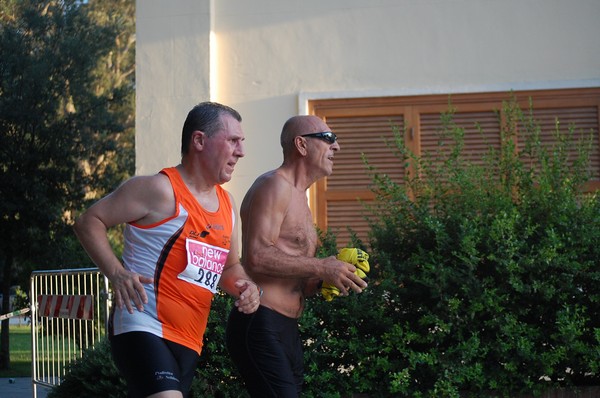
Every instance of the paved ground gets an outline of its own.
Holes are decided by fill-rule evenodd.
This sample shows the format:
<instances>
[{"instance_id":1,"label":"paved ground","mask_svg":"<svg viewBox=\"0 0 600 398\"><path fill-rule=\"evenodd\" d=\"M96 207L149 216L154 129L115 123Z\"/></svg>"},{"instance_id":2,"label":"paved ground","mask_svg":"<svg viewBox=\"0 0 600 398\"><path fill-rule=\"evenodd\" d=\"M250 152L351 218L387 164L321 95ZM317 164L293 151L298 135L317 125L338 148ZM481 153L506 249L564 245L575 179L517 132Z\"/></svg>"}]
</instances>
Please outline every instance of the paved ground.
<instances>
[{"instance_id":1,"label":"paved ground","mask_svg":"<svg viewBox=\"0 0 600 398\"><path fill-rule=\"evenodd\" d=\"M18 378L0 378L0 398L26 398L33 397L33 387L31 378L25 377ZM49 391L47 387L37 386L37 398L46 398Z\"/></svg>"}]
</instances>

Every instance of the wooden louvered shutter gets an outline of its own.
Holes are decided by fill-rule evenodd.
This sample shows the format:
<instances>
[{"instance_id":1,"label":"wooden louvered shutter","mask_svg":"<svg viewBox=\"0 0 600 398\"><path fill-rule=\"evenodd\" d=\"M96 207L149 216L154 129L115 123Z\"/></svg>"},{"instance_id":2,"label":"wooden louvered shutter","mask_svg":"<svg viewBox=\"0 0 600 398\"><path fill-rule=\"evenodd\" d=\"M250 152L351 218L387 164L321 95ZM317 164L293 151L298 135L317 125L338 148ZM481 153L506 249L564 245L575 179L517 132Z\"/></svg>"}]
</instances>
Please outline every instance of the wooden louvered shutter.
<instances>
[{"instance_id":1,"label":"wooden louvered shutter","mask_svg":"<svg viewBox=\"0 0 600 398\"><path fill-rule=\"evenodd\" d=\"M391 124L406 128L405 144L418 155L440 151L441 112L447 112L451 102L454 112L453 122L464 131L465 158L473 164L481 164L489 148L500 149L500 133L503 103L514 97L525 112L529 109L530 99L533 104L533 116L540 124L540 135L542 144L548 146L553 145L555 126L558 118L561 132L567 132L571 124L576 126L572 139L576 141L585 136L592 138L590 169L592 180L589 185L590 190L600 190L600 88L528 91L509 93L484 93L445 95L340 99L309 101L309 108L313 114L322 117L339 137L341 151L336 155L333 176L321 180L311 188L311 204L316 224L323 230L329 228L338 235L338 246L347 245L349 237L348 227L352 228L365 242L368 235L368 224L364 217L365 212L359 200L368 201L373 200L373 195L369 189L371 182L360 155L364 152L370 164L400 183L406 170L385 144L385 139L393 136ZM518 136L517 128L517 150L523 150L524 138Z\"/></svg>"},{"instance_id":2,"label":"wooden louvered shutter","mask_svg":"<svg viewBox=\"0 0 600 398\"><path fill-rule=\"evenodd\" d=\"M592 181L592 185L596 185L600 184L600 147L598 131L599 131L599 107L596 105L584 105L572 107L562 107L558 108L553 104L548 108L544 108L542 103L539 108L533 108L533 118L539 124L540 130L540 140L543 146L549 149L555 146L558 140L557 131L563 136L571 136L571 142L572 146L567 155L571 162L578 157L576 143L592 141L589 154L590 166L589 170ZM524 140L519 140L519 147L520 151L524 148L525 144Z\"/></svg>"},{"instance_id":3,"label":"wooden louvered shutter","mask_svg":"<svg viewBox=\"0 0 600 398\"><path fill-rule=\"evenodd\" d=\"M453 123L464 132L463 139L464 147L462 151L462 158L470 164L482 166L486 155L491 148L497 151L501 149L500 130L500 121L497 112L491 110L487 111L456 111L453 116ZM454 143L452 137L441 135L443 128L440 112L435 113L420 113L419 118L420 126L419 130L420 156L430 155L435 166L441 166L440 162L447 157Z\"/></svg>"}]
</instances>

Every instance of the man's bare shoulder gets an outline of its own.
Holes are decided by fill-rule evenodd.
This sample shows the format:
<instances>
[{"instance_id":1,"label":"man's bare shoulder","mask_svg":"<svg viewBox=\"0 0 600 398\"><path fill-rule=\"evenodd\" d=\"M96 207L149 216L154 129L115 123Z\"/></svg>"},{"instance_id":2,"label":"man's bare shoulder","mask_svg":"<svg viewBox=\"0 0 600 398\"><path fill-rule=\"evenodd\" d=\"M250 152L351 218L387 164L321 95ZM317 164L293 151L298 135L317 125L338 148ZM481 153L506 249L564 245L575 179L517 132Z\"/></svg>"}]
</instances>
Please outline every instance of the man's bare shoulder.
<instances>
[{"instance_id":1,"label":"man's bare shoulder","mask_svg":"<svg viewBox=\"0 0 600 398\"><path fill-rule=\"evenodd\" d=\"M168 195L172 193L172 188L169 179L166 175L160 173L153 175L134 176L129 179L120 186L118 190L134 193L141 196L152 195Z\"/></svg>"},{"instance_id":2,"label":"man's bare shoulder","mask_svg":"<svg viewBox=\"0 0 600 398\"><path fill-rule=\"evenodd\" d=\"M288 190L291 186L289 180L277 169L265 173L258 177L252 185L249 191L253 193L263 193L266 191L270 194L282 190Z\"/></svg>"},{"instance_id":3,"label":"man's bare shoulder","mask_svg":"<svg viewBox=\"0 0 600 398\"><path fill-rule=\"evenodd\" d=\"M255 206L266 207L273 206L273 203L284 201L291 196L291 185L284 176L276 170L272 170L263 174L257 178L247 192L242 203L242 211L250 206L255 207Z\"/></svg>"},{"instance_id":4,"label":"man's bare shoulder","mask_svg":"<svg viewBox=\"0 0 600 398\"><path fill-rule=\"evenodd\" d=\"M173 193L167 176L134 176L123 183L114 191L100 200L92 206L85 212L102 220L105 225L111 226L128 222L137 222L141 224L148 224L166 217L174 212Z\"/></svg>"},{"instance_id":5,"label":"man's bare shoulder","mask_svg":"<svg viewBox=\"0 0 600 398\"><path fill-rule=\"evenodd\" d=\"M170 216L174 213L174 195L173 188L168 177L163 174L154 174L156 175L138 176L132 177L121 186L116 192L119 196L118 202L126 202L127 206L135 206L140 219L136 219L142 223L149 223L158 221Z\"/></svg>"}]
</instances>

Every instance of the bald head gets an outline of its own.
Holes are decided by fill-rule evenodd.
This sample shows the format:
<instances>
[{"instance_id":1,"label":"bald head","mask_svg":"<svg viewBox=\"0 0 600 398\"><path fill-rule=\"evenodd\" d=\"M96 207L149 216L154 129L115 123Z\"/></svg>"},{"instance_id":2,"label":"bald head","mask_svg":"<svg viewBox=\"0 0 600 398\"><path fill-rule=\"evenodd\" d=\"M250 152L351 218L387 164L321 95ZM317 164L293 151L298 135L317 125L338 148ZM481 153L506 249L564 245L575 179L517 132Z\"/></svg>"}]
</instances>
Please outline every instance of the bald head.
<instances>
[{"instance_id":1,"label":"bald head","mask_svg":"<svg viewBox=\"0 0 600 398\"><path fill-rule=\"evenodd\" d=\"M320 132L328 130L328 127L322 119L313 115L301 115L297 116L294 116L286 121L282 129L280 140L284 155L285 158L295 147L294 139L298 136L313 133Z\"/></svg>"}]
</instances>

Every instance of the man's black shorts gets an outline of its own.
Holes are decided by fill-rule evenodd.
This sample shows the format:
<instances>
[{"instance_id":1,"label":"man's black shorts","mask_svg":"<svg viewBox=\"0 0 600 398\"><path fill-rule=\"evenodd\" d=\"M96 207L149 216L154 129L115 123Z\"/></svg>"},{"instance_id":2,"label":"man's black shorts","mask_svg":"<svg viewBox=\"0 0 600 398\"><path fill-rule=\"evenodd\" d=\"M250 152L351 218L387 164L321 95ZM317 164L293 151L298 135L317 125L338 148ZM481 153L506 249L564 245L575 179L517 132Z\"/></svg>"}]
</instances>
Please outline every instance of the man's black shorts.
<instances>
[{"instance_id":1,"label":"man's black shorts","mask_svg":"<svg viewBox=\"0 0 600 398\"><path fill-rule=\"evenodd\" d=\"M302 388L303 378L303 352L296 319L287 317L265 307L261 306L254 314L243 314L234 307L231 312L227 326L227 344L230 355L244 379L248 392L254 397L295 398L299 396Z\"/></svg>"}]
</instances>

